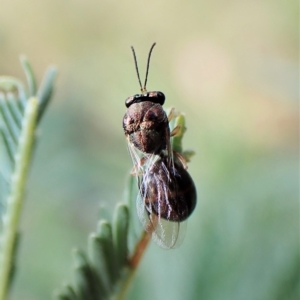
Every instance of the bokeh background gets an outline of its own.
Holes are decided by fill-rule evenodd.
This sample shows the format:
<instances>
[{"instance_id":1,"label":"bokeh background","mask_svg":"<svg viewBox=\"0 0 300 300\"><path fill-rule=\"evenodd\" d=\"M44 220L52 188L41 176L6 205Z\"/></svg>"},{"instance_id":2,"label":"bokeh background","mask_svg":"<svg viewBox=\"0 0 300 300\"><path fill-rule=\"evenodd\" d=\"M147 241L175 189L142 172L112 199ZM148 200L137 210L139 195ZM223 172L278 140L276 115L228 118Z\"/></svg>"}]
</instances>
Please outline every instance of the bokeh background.
<instances>
[{"instance_id":1,"label":"bokeh background","mask_svg":"<svg viewBox=\"0 0 300 300\"><path fill-rule=\"evenodd\" d=\"M186 114L188 128L184 140L184 147L196 151L188 169L194 179L199 195L197 208L189 220L185 241L179 249L166 251L152 244L147 250L127 299L239 299L296 299L299 292L299 202L298 107L299 93L298 2L265 0L159 1L58 0L46 1L0 0L0 73L25 78L18 60L19 54L26 54L40 81L48 64L56 64L59 70L54 97L40 127L40 137L32 167L22 219L22 238L18 261L18 269L10 299L51 299L53 291L70 280L72 267L71 250L74 246L86 249L87 235L96 228L99 205L105 204L111 212L115 204L123 199L125 184L131 165L121 124L125 109L124 101L128 96L140 92L130 48L134 44L137 53L142 79L149 49L153 42L158 42L153 53L148 82L148 90L162 90L167 96L165 107L175 107Z\"/></svg>"}]
</instances>

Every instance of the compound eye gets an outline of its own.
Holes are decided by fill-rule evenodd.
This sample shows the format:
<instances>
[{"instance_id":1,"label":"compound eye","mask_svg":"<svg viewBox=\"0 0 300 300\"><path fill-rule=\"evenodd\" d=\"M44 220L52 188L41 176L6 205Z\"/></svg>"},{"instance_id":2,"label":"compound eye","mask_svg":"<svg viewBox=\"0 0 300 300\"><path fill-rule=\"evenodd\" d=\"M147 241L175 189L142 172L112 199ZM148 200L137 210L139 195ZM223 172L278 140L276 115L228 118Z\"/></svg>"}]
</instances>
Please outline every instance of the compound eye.
<instances>
[{"instance_id":1,"label":"compound eye","mask_svg":"<svg viewBox=\"0 0 300 300\"><path fill-rule=\"evenodd\" d=\"M165 95L161 92L157 92L157 98L159 102L157 102L161 105L163 105L165 101Z\"/></svg>"},{"instance_id":2,"label":"compound eye","mask_svg":"<svg viewBox=\"0 0 300 300\"><path fill-rule=\"evenodd\" d=\"M125 101L125 106L128 108L134 103L135 97L133 96L128 97Z\"/></svg>"},{"instance_id":3,"label":"compound eye","mask_svg":"<svg viewBox=\"0 0 300 300\"><path fill-rule=\"evenodd\" d=\"M132 104L139 103L143 102L148 101L162 105L164 104L165 100L165 96L162 92L152 91L153 92L149 92L142 94L137 94L133 96L128 97L125 102L126 107L129 108Z\"/></svg>"},{"instance_id":4,"label":"compound eye","mask_svg":"<svg viewBox=\"0 0 300 300\"><path fill-rule=\"evenodd\" d=\"M152 100L148 100L154 102L152 103L156 103L162 105L163 105L165 100L165 96L162 92L156 91L152 91L154 92L149 92L147 93L148 97Z\"/></svg>"}]
</instances>

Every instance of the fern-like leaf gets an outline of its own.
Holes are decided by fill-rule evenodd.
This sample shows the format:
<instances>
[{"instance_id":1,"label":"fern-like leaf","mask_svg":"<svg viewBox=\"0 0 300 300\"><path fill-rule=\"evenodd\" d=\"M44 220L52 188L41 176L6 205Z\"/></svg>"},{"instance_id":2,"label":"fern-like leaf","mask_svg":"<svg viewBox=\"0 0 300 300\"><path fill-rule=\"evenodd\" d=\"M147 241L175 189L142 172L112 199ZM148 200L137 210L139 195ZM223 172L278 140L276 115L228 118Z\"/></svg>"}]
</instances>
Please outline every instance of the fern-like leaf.
<instances>
[{"instance_id":1,"label":"fern-like leaf","mask_svg":"<svg viewBox=\"0 0 300 300\"><path fill-rule=\"evenodd\" d=\"M96 232L90 234L88 238L88 249L87 253L81 251L76 248L73 252L74 262L73 281L73 285L66 285L59 291L55 294L57 299L66 299L81 300L85 299L96 300L109 299L117 293L118 286L120 279L126 276L125 272L128 268L128 244L129 210L127 205L119 203L115 210L112 223L105 220L100 220L97 227Z\"/></svg>"},{"instance_id":2,"label":"fern-like leaf","mask_svg":"<svg viewBox=\"0 0 300 300\"><path fill-rule=\"evenodd\" d=\"M18 225L21 213L24 193L26 181L32 154L32 150L35 140L35 132L37 125L50 98L54 79L56 72L54 68L50 68L47 72L41 86L37 91L36 85L36 81L30 65L25 57L21 57L21 62L27 78L28 88L26 89L22 82L15 78L7 76L0 76L0 192L0 289L0 299L4 300L11 282L11 276L14 272L15 268L14 258L16 253L18 236Z\"/></svg>"}]
</instances>

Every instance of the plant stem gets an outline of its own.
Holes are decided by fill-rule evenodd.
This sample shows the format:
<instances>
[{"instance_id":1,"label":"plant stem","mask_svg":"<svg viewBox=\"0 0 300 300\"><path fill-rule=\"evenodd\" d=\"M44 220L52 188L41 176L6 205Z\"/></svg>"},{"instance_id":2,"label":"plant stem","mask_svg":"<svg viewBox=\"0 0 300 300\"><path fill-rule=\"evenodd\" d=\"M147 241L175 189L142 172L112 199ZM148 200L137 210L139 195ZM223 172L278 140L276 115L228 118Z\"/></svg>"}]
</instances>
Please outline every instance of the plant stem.
<instances>
[{"instance_id":1,"label":"plant stem","mask_svg":"<svg viewBox=\"0 0 300 300\"><path fill-rule=\"evenodd\" d=\"M148 232L144 231L143 234L140 239L136 246L135 250L129 261L129 266L130 264L131 269L136 269L149 242L151 238L151 236Z\"/></svg>"},{"instance_id":2,"label":"plant stem","mask_svg":"<svg viewBox=\"0 0 300 300\"><path fill-rule=\"evenodd\" d=\"M0 300L5 300L9 284L13 259L16 238L23 200L25 186L31 155L38 109L38 102L37 98L32 97L27 102L22 126L22 130L19 141L19 148L16 157L15 171L12 177L11 190L7 203L7 210L3 218L3 238L1 242L0 257Z\"/></svg>"},{"instance_id":3,"label":"plant stem","mask_svg":"<svg viewBox=\"0 0 300 300\"><path fill-rule=\"evenodd\" d=\"M129 260L129 270L127 271L126 278L124 281L116 298L116 300L121 300L125 299L126 294L133 279L138 266L145 251L148 245L151 238L150 234L144 231L139 241L136 246L135 250L133 254Z\"/></svg>"}]
</instances>

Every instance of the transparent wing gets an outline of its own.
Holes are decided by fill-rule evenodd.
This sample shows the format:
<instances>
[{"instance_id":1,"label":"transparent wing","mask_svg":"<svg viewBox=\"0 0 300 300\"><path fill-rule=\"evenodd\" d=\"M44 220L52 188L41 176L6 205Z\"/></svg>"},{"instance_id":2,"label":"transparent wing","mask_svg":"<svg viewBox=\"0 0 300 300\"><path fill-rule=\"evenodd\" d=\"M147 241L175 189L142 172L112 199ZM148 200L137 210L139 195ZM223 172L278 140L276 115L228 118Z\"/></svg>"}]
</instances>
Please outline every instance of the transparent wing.
<instances>
[{"instance_id":1,"label":"transparent wing","mask_svg":"<svg viewBox=\"0 0 300 300\"><path fill-rule=\"evenodd\" d=\"M140 151L131 144L128 139L128 148L132 161L133 164L133 168L131 172L132 175L137 177L142 174L144 169L143 166L143 162L146 158L147 160L147 154L144 153Z\"/></svg>"},{"instance_id":2,"label":"transparent wing","mask_svg":"<svg viewBox=\"0 0 300 300\"><path fill-rule=\"evenodd\" d=\"M139 179L139 194L137 198L137 210L139 218L143 225L144 229L152 235L152 239L160 246L167 249L174 248L180 245L185 234L186 222L182 222L185 220L184 214L188 211L187 203L183 200L180 182L180 175L174 167L168 167L168 160L159 159L148 161L146 162L147 166L143 174Z\"/></svg>"},{"instance_id":3,"label":"transparent wing","mask_svg":"<svg viewBox=\"0 0 300 300\"><path fill-rule=\"evenodd\" d=\"M139 181L142 176L153 163L159 159L159 156L153 154L145 153L139 150L131 143L130 143L128 139L128 149L132 160L133 166L133 170L132 168L131 174L136 177L138 181Z\"/></svg>"},{"instance_id":4,"label":"transparent wing","mask_svg":"<svg viewBox=\"0 0 300 300\"><path fill-rule=\"evenodd\" d=\"M149 212L145 207L144 201L140 193L137 200L137 208L138 216L145 230L152 236L152 240L161 247L167 249L175 248L179 246L182 242L184 238L186 227L187 222L176 222L178 221L173 222L162 218L154 213Z\"/></svg>"},{"instance_id":5,"label":"transparent wing","mask_svg":"<svg viewBox=\"0 0 300 300\"><path fill-rule=\"evenodd\" d=\"M163 248L170 249L180 245L185 234L186 220L194 209L196 202L196 192L194 184L190 176L185 169L182 163L167 149L159 155L149 154L140 151L128 141L128 146L133 165L132 175L136 177L138 185L139 191L137 198L137 210L138 216L145 230L151 234L154 241Z\"/></svg>"}]
</instances>

